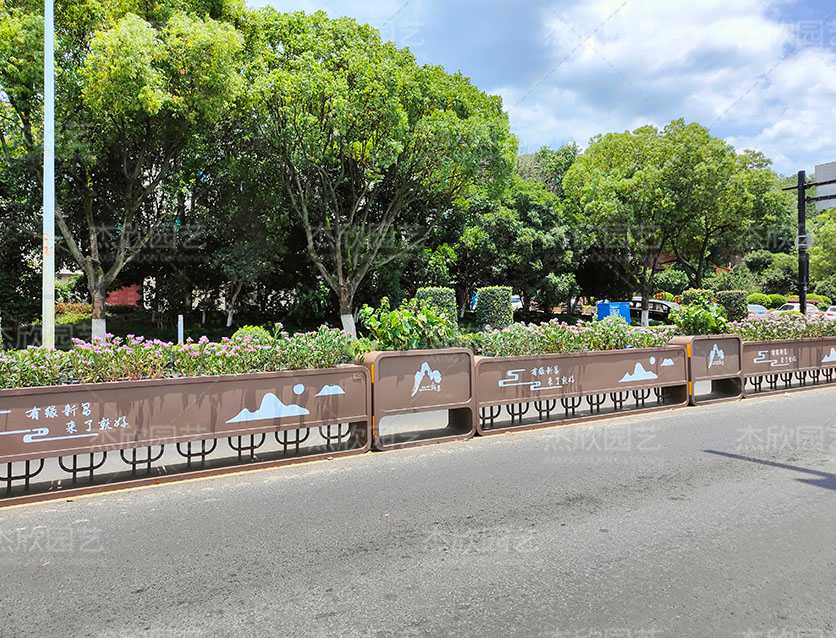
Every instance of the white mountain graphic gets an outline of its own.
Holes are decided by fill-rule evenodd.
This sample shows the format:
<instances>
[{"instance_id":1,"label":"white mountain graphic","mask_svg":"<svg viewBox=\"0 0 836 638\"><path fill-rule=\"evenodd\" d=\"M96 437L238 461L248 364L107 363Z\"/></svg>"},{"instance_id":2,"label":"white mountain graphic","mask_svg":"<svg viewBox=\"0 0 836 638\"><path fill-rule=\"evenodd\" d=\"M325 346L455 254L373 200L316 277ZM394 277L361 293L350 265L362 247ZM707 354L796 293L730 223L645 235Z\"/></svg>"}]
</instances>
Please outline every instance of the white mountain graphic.
<instances>
[{"instance_id":1,"label":"white mountain graphic","mask_svg":"<svg viewBox=\"0 0 836 638\"><path fill-rule=\"evenodd\" d=\"M309 410L297 405L285 405L274 393L267 393L263 398L258 411L252 412L246 408L225 423L238 423L265 420L277 419L286 417L307 415L310 414Z\"/></svg>"},{"instance_id":2,"label":"white mountain graphic","mask_svg":"<svg viewBox=\"0 0 836 638\"><path fill-rule=\"evenodd\" d=\"M323 396L340 395L345 394L345 391L338 385L326 385L314 396Z\"/></svg>"},{"instance_id":3,"label":"white mountain graphic","mask_svg":"<svg viewBox=\"0 0 836 638\"><path fill-rule=\"evenodd\" d=\"M667 358L665 359L664 359L660 365L661 367L665 367L674 366L675 362L671 359Z\"/></svg>"},{"instance_id":4,"label":"white mountain graphic","mask_svg":"<svg viewBox=\"0 0 836 638\"><path fill-rule=\"evenodd\" d=\"M440 391L440 384L442 376L440 372L431 368L427 362L424 362L419 370L415 375L414 385L411 396L415 396L419 390L430 389ZM431 382L430 387L425 388L421 386L424 377L429 377Z\"/></svg>"},{"instance_id":5,"label":"white mountain graphic","mask_svg":"<svg viewBox=\"0 0 836 638\"><path fill-rule=\"evenodd\" d=\"M825 363L836 362L836 347L832 347L827 355L822 359L821 363Z\"/></svg>"},{"instance_id":6,"label":"white mountain graphic","mask_svg":"<svg viewBox=\"0 0 836 638\"><path fill-rule=\"evenodd\" d=\"M621 383L635 381L652 380L658 378L658 375L650 371L647 371L640 362L636 362L633 373L628 373L618 382Z\"/></svg>"}]
</instances>

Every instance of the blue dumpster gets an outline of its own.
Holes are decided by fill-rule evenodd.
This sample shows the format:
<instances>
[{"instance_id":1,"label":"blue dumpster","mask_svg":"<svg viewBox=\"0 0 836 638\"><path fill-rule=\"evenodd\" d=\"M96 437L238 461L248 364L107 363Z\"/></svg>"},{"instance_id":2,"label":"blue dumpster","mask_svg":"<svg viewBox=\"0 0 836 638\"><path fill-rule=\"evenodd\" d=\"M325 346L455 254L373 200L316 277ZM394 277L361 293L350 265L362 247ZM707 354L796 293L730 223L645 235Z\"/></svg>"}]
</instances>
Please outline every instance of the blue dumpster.
<instances>
[{"instance_id":1,"label":"blue dumpster","mask_svg":"<svg viewBox=\"0 0 836 638\"><path fill-rule=\"evenodd\" d=\"M630 302L611 302L605 301L597 303L597 320L601 320L606 317L611 316L622 316L629 324L630 320Z\"/></svg>"}]
</instances>

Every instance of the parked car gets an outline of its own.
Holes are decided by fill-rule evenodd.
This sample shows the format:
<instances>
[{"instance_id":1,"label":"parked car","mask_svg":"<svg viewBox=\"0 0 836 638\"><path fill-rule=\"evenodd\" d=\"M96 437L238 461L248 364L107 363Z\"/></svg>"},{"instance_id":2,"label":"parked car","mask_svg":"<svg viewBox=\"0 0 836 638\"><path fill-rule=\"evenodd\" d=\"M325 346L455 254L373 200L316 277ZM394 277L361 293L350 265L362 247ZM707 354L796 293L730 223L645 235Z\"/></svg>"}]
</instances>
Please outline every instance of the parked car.
<instances>
[{"instance_id":1,"label":"parked car","mask_svg":"<svg viewBox=\"0 0 836 638\"><path fill-rule=\"evenodd\" d=\"M748 314L750 318L761 315L765 315L768 314L768 310L764 306L756 304L748 304Z\"/></svg>"},{"instance_id":2,"label":"parked car","mask_svg":"<svg viewBox=\"0 0 836 638\"><path fill-rule=\"evenodd\" d=\"M523 308L523 304L519 295L512 295L511 300L512 310L519 310Z\"/></svg>"},{"instance_id":3,"label":"parked car","mask_svg":"<svg viewBox=\"0 0 836 638\"><path fill-rule=\"evenodd\" d=\"M787 311L792 311L800 313L800 303L794 302L788 302L778 308L774 311L775 313ZM808 303L807 305L806 312L807 316L815 316L822 313L814 304Z\"/></svg>"},{"instance_id":4,"label":"parked car","mask_svg":"<svg viewBox=\"0 0 836 638\"><path fill-rule=\"evenodd\" d=\"M669 315L672 310L681 308L678 303L652 298L648 300L649 318L660 321L669 321ZM642 300L641 296L634 296L630 303L630 309L631 317L636 318L641 318L641 310Z\"/></svg>"},{"instance_id":5,"label":"parked car","mask_svg":"<svg viewBox=\"0 0 836 638\"><path fill-rule=\"evenodd\" d=\"M832 320L836 320L836 305L832 306L829 306L825 312L824 315L826 319Z\"/></svg>"}]
</instances>

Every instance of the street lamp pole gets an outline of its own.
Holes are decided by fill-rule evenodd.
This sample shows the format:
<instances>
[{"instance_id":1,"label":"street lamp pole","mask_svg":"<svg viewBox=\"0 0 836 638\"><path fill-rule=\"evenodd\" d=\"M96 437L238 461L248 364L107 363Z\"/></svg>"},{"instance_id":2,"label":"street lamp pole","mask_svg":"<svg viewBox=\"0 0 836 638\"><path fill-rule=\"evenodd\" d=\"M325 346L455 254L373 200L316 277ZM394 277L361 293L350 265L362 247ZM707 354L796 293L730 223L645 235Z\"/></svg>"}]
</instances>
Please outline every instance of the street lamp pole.
<instances>
[{"instance_id":1,"label":"street lamp pole","mask_svg":"<svg viewBox=\"0 0 836 638\"><path fill-rule=\"evenodd\" d=\"M42 331L42 346L53 349L55 343L55 241L54 224L55 202L55 174L54 170L55 148L54 117L54 11L53 0L44 0L44 79L43 188L43 214Z\"/></svg>"}]
</instances>

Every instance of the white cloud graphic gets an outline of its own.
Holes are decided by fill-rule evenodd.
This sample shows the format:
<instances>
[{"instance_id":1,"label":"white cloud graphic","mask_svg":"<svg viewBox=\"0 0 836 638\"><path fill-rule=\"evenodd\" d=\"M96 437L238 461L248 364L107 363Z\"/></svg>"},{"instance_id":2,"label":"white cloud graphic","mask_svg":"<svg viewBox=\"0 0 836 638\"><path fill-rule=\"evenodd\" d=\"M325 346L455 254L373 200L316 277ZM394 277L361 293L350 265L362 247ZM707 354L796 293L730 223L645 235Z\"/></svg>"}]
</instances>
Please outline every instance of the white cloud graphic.
<instances>
[{"instance_id":1,"label":"white cloud graphic","mask_svg":"<svg viewBox=\"0 0 836 638\"><path fill-rule=\"evenodd\" d=\"M665 367L674 366L675 364L673 360L668 358L667 358L662 361L661 365L660 363L661 367Z\"/></svg>"},{"instance_id":2,"label":"white cloud graphic","mask_svg":"<svg viewBox=\"0 0 836 638\"><path fill-rule=\"evenodd\" d=\"M836 348L832 347L827 355L822 359L821 363L825 363L836 362Z\"/></svg>"},{"instance_id":3,"label":"white cloud graphic","mask_svg":"<svg viewBox=\"0 0 836 638\"><path fill-rule=\"evenodd\" d=\"M267 393L263 398L258 411L252 412L246 408L225 423L236 423L275 419L294 416L300 416L310 414L309 410L297 405L284 405L274 393Z\"/></svg>"},{"instance_id":4,"label":"white cloud graphic","mask_svg":"<svg viewBox=\"0 0 836 638\"><path fill-rule=\"evenodd\" d=\"M323 396L340 395L345 394L345 391L338 385L326 385L314 396Z\"/></svg>"},{"instance_id":5,"label":"white cloud graphic","mask_svg":"<svg viewBox=\"0 0 836 638\"><path fill-rule=\"evenodd\" d=\"M618 382L621 383L635 381L651 380L659 378L657 374L646 370L639 361L635 365L634 372L625 374L623 378Z\"/></svg>"}]
</instances>

